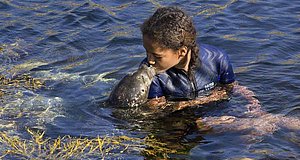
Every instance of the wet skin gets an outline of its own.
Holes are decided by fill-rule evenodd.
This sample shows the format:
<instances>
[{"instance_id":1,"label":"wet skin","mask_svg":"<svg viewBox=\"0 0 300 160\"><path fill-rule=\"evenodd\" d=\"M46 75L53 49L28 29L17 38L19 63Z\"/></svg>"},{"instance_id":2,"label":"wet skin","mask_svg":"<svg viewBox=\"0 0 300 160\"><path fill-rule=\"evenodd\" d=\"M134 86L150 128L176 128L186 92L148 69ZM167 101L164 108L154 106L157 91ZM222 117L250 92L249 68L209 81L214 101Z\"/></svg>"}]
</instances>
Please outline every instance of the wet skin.
<instances>
[{"instance_id":1,"label":"wet skin","mask_svg":"<svg viewBox=\"0 0 300 160\"><path fill-rule=\"evenodd\" d=\"M281 128L285 128L291 130L300 130L300 118L296 117L291 116L291 117L281 114L272 114L264 111L259 107L255 107L255 110L252 106L247 106L248 110L244 116L247 116L244 118L240 118L233 116L226 116L226 115L218 117L202 117L197 119L196 122L198 126L199 130L213 130L214 133L222 133L231 131L232 132L247 132L251 140L257 136L262 136L267 134L271 134L280 129Z\"/></svg>"},{"instance_id":2,"label":"wet skin","mask_svg":"<svg viewBox=\"0 0 300 160\"><path fill-rule=\"evenodd\" d=\"M183 70L188 71L188 66L190 59L190 51L184 46L176 50L169 48L164 47L157 42L156 42L148 36L147 35L143 35L143 45L145 49L146 50L148 63L152 65L156 68L158 72L162 72L167 70L173 67L180 69L185 69Z\"/></svg>"}]
</instances>

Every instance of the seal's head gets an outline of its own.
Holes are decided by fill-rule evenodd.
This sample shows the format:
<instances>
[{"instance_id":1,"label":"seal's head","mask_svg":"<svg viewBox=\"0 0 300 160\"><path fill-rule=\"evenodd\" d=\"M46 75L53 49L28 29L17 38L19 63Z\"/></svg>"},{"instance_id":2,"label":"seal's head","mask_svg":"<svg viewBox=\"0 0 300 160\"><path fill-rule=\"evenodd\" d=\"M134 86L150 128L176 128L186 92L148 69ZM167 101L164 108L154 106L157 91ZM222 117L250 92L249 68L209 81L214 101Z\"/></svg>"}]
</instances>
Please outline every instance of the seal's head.
<instances>
[{"instance_id":1,"label":"seal's head","mask_svg":"<svg viewBox=\"0 0 300 160\"><path fill-rule=\"evenodd\" d=\"M118 107L131 107L138 106L146 102L147 101L150 85L156 73L155 68L151 66L147 66L146 64L142 64L139 69L132 73L125 76L116 86L111 93L108 100L109 100L109 104L111 104Z\"/></svg>"}]
</instances>

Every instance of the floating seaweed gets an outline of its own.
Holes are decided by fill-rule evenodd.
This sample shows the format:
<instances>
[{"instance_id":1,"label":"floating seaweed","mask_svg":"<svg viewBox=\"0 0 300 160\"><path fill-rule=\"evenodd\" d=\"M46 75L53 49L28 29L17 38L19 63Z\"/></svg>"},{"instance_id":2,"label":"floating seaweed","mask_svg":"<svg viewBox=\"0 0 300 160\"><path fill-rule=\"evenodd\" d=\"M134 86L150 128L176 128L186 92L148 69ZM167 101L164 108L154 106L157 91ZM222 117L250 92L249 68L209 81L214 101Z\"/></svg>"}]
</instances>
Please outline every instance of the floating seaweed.
<instances>
[{"instance_id":1,"label":"floating seaweed","mask_svg":"<svg viewBox=\"0 0 300 160\"><path fill-rule=\"evenodd\" d=\"M0 158L11 157L25 159L66 159L96 157L103 159L107 157L119 157L126 153L130 153L138 151L147 156L155 156L160 155L166 159L170 153L176 153L176 150L168 149L165 143L160 142L155 139L154 136L148 136L144 138L133 138L125 136L106 137L102 137L98 136L96 138L80 137L72 137L68 135L54 139L44 137L45 132L39 130L35 131L27 127L27 132L31 135L31 140L23 139L17 136L11 136L4 132L0 132L0 143L4 150L2 150L2 155Z\"/></svg>"},{"instance_id":2,"label":"floating seaweed","mask_svg":"<svg viewBox=\"0 0 300 160\"><path fill-rule=\"evenodd\" d=\"M31 77L31 76L27 74L22 74L24 75L19 75L13 78L13 79L5 77L4 75L0 75L0 84L1 88L2 88L17 87L15 88L23 87L27 89L34 90L42 88L45 84L43 80ZM3 92L3 91L4 90L0 91Z\"/></svg>"}]
</instances>

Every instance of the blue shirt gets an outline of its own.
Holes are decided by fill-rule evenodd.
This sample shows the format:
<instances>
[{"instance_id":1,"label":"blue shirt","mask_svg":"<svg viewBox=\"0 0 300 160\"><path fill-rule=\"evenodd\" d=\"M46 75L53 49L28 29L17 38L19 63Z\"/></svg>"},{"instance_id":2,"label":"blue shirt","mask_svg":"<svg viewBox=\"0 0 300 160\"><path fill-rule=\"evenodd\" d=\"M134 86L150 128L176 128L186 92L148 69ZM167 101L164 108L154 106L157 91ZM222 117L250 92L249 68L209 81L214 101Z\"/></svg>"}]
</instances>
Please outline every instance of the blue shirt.
<instances>
[{"instance_id":1,"label":"blue shirt","mask_svg":"<svg viewBox=\"0 0 300 160\"><path fill-rule=\"evenodd\" d=\"M199 56L201 65L195 69L194 77L190 78L184 70L175 68L173 67L162 73L156 75L152 82L148 96L149 99L164 96L170 100L184 100L193 99L199 96L203 93L212 89L218 84L227 84L231 83L235 81L235 77L232 66L230 62L227 54L222 50L216 47L210 45L202 44L199 47L200 51Z\"/></svg>"}]
</instances>

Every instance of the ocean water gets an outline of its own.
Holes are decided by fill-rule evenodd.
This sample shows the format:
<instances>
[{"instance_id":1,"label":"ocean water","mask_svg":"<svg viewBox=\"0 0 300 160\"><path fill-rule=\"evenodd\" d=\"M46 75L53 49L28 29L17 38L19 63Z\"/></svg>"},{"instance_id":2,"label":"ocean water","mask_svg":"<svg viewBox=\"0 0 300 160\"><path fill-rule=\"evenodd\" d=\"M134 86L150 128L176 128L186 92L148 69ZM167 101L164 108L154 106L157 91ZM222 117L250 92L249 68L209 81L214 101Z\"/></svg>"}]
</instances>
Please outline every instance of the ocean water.
<instances>
[{"instance_id":1,"label":"ocean water","mask_svg":"<svg viewBox=\"0 0 300 160\"><path fill-rule=\"evenodd\" d=\"M126 136L134 138L142 138L152 135L156 140L166 144L165 148L173 149L177 152L163 152L172 159L300 159L300 133L297 121L300 116L300 1L294 0L289 1L279 0L236 0L208 1L160 0L136 1L106 0L98 1L94 0L60 1L38 0L0 0L0 72L1 78L0 125L0 133L6 133L26 139L31 139L25 128L45 131L45 137L54 139L60 136L87 137L93 138L99 136ZM176 5L184 9L193 17L198 33L198 42L214 45L226 50L232 62L239 84L247 87L255 93L255 97L261 102L262 109L275 117L291 117L291 120L278 125L269 119L262 119L256 123L255 118L249 118L245 120L245 130L238 130L238 126L233 126L228 129L226 125L214 127L208 130L195 127L194 115L191 119L189 113L181 112L164 119L143 121L133 119L129 120L113 115L114 109L108 107L104 107L102 102L106 100L113 87L124 75L135 70L145 55L139 26L160 6ZM245 117L247 100L239 95L234 95L229 102L205 106L195 110L197 118L231 116L239 118ZM126 152L117 156L106 156L107 159L142 159L162 157L161 155L150 156L142 153L143 147L135 147L132 152ZM42 87L33 87L26 76L43 82ZM18 85L11 82L5 85L4 80L19 79ZM0 150L3 156L6 148L1 140ZM86 159L102 159L96 156L87 156ZM19 156L10 155L3 158L12 159ZM271 130L266 128L271 125ZM256 126L261 126L261 131ZM293 125L297 127L288 127Z\"/></svg>"}]
</instances>

